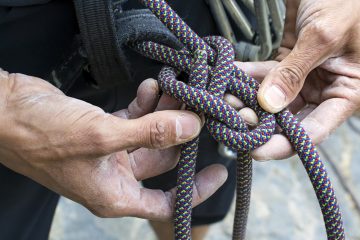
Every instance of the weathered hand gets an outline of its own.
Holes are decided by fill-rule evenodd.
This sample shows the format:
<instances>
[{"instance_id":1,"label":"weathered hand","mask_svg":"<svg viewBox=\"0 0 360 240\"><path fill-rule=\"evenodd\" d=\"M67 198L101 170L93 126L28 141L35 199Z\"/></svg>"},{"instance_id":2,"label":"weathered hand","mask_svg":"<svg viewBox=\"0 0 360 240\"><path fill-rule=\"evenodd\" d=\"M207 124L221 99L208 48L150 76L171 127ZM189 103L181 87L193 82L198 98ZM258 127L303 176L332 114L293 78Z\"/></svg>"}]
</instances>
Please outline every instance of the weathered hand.
<instances>
[{"instance_id":1,"label":"weathered hand","mask_svg":"<svg viewBox=\"0 0 360 240\"><path fill-rule=\"evenodd\" d=\"M257 79L262 81L258 96L259 103L265 110L275 113L287 107L294 113L298 113L304 127L315 143L321 142L335 129L360 107L360 14L360 1L355 0L345 1L338 0L328 1L297 0L295 1L287 1L287 17L283 42L278 59L279 63L274 61L258 63L239 63L240 68L248 72ZM283 135L273 135L271 141L253 152L253 157L258 160L281 159L291 156L293 152L290 144Z\"/></svg>"},{"instance_id":2,"label":"weathered hand","mask_svg":"<svg viewBox=\"0 0 360 240\"><path fill-rule=\"evenodd\" d=\"M104 112L99 108L82 101L65 96L62 92L43 80L19 74L9 74L0 70L0 162L14 171L29 177L52 190L85 206L96 215L104 217L133 216L150 219L163 220L171 218L175 194L175 189L166 192L142 188L138 181L163 173L176 165L179 155L179 147L170 147L185 142L198 135L201 125L199 117L191 112L177 110L153 112L155 108L162 110L165 105L170 105L177 109L180 105L166 97L158 99L159 91L155 80L144 81L139 88L137 97L126 110L122 110L112 115ZM206 199L225 181L227 174L225 167L214 165L197 174L194 192L194 206Z\"/></svg>"}]
</instances>

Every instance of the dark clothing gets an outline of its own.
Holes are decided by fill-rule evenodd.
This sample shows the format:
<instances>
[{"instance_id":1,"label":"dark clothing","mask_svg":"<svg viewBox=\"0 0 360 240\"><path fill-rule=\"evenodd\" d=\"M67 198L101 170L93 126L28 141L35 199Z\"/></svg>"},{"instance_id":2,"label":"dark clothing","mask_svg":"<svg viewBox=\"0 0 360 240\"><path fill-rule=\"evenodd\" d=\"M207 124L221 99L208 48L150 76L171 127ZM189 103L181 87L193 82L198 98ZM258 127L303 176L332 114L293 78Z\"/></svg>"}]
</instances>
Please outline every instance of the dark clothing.
<instances>
[{"instance_id":1,"label":"dark clothing","mask_svg":"<svg viewBox=\"0 0 360 240\"><path fill-rule=\"evenodd\" d=\"M26 74L44 78L57 65L61 63L62 55L67 53L69 46L72 42L77 31L76 19L73 7L71 1L53 1L48 4L22 7L0 7L0 31L1 36L0 41L0 67L10 72L20 72ZM0 6L2 5L2 0L0 0Z\"/></svg>"},{"instance_id":2,"label":"dark clothing","mask_svg":"<svg viewBox=\"0 0 360 240\"><path fill-rule=\"evenodd\" d=\"M0 67L10 72L18 72L43 78L47 76L56 65L60 64L64 54L68 53L69 46L77 33L77 24L72 2L58 0L47 4L21 7L0 7ZM10 170L0 164L0 239L5 240L35 239L40 240L48 239L50 227L59 196L51 191L29 179ZM117 109L114 97L115 90L110 91L111 98L105 98L106 91L97 91L89 86L82 77L68 94L84 99L103 108L107 111L113 111Z\"/></svg>"},{"instance_id":3,"label":"dark clothing","mask_svg":"<svg viewBox=\"0 0 360 240\"><path fill-rule=\"evenodd\" d=\"M10 72L18 72L43 78L47 77L69 54L69 48L78 32L77 23L72 1L68 0L0 0L0 67ZM35 239L39 240L47 239L52 219L58 199L58 195L27 178L8 169L0 164L0 239ZM133 67L131 70L133 82L109 89L96 89L91 86L90 75L84 70L70 90L66 94L73 97L81 99L98 106L108 112L112 112L125 107L135 95L139 82L150 77L156 78L160 65L144 58L128 50L128 56ZM234 162L220 158L217 153L217 143L205 132L201 136L200 155L198 170L215 162L222 163L228 166L230 174L227 183L206 203L194 209L194 224L210 223L222 219L228 211L235 187L235 171ZM217 34L214 23L204 1L196 0L168 1L178 12L201 36ZM145 181L146 186L156 188L167 189L175 185L175 175L173 171L165 175ZM139 7L137 1L133 0L126 4L127 8ZM160 184L165 176L169 185Z\"/></svg>"},{"instance_id":4,"label":"dark clothing","mask_svg":"<svg viewBox=\"0 0 360 240\"><path fill-rule=\"evenodd\" d=\"M21 175L17 174L1 165L0 166L0 239L6 240L35 239L46 240L48 236L53 216L58 200L58 195L50 191L44 187Z\"/></svg>"},{"instance_id":5,"label":"dark clothing","mask_svg":"<svg viewBox=\"0 0 360 240\"><path fill-rule=\"evenodd\" d=\"M47 72L57 64L59 64L59 57L67 48L75 33L76 25L74 25L75 19L71 3L55 1L53 3L44 5L23 7L0 7L0 67L11 72L19 72L40 77L44 77ZM51 191L27 178L12 171L1 165L0 167L0 239L8 240L29 239L47 239L49 232L53 216L58 200L59 196ZM0 5L20 4L20 1L4 1L0 0Z\"/></svg>"},{"instance_id":6,"label":"dark clothing","mask_svg":"<svg viewBox=\"0 0 360 240\"><path fill-rule=\"evenodd\" d=\"M52 0L1 0L0 2L0 6L8 6L12 7L19 6L27 6L40 4L44 4L49 2Z\"/></svg>"},{"instance_id":7,"label":"dark clothing","mask_svg":"<svg viewBox=\"0 0 360 240\"><path fill-rule=\"evenodd\" d=\"M232 202L236 184L236 165L234 160L230 160L219 156L216 151L217 151L218 145L205 130L203 131L200 137L199 150L199 156L197 160L196 169L197 172L210 165L216 163L222 164L226 166L229 172L229 176L225 184L213 195L203 203L193 209L192 221L192 225L195 226L213 223L222 220L228 212ZM161 175L144 181L144 186L150 188L157 189L168 190L176 186L177 169L173 170Z\"/></svg>"},{"instance_id":8,"label":"dark clothing","mask_svg":"<svg viewBox=\"0 0 360 240\"><path fill-rule=\"evenodd\" d=\"M216 222L222 220L226 215L231 205L235 189L236 181L236 169L234 161L220 157L217 151L218 145L205 129L200 135L199 156L197 162L197 172L210 165L210 164L219 163L224 165L228 168L229 176L225 184L211 197L204 203L198 206L193 209L192 222L192 226L202 225ZM208 7L203 0L184 0L180 1L167 1L190 26L196 32L201 36L215 35L219 35L217 28ZM139 55L130 52L131 58L131 62L136 63L145 62L144 71L138 71L138 69L143 69L143 67L138 68L138 65L132 64L136 67L132 71L136 80L141 81L149 76L148 74L155 79L160 69L158 64L138 56ZM176 186L176 175L177 168L162 175L143 181L144 186L149 188L167 190ZM139 7L138 1L128 1L127 8Z\"/></svg>"}]
</instances>

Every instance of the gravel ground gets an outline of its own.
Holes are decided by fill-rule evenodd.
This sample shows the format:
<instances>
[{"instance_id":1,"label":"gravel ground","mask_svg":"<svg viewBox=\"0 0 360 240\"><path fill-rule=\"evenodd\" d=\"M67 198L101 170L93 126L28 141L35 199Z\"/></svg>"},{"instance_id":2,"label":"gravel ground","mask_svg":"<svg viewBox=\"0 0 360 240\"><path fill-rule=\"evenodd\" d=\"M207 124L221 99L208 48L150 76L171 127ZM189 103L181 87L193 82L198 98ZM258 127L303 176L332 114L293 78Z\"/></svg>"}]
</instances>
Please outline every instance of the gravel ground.
<instances>
[{"instance_id":1,"label":"gravel ground","mask_svg":"<svg viewBox=\"0 0 360 240\"><path fill-rule=\"evenodd\" d=\"M321 213L314 193L298 158L295 157L287 161L274 161L254 164L254 178L251 207L249 217L247 239L254 239L258 240L267 239L271 240L308 239L326 239ZM348 240L360 240L360 211L359 207L360 199L360 135L350 127L350 124L360 128L360 120L353 118L350 123L346 123L340 128L325 142L319 147L327 152L320 151L326 164L341 206ZM63 197L58 206L50 236L50 240L136 240L152 240L156 239L146 221L134 218L106 219L97 218L81 206ZM234 213L233 208L224 221L213 225L206 240L231 240L232 222Z\"/></svg>"}]
</instances>

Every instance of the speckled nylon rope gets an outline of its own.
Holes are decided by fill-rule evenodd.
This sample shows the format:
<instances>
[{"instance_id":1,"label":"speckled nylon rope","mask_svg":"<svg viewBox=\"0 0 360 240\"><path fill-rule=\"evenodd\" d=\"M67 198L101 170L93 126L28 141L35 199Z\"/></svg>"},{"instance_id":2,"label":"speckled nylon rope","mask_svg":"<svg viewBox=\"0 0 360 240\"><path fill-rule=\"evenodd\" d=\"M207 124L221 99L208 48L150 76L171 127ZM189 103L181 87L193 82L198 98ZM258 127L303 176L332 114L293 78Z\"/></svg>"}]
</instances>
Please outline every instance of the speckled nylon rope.
<instances>
[{"instance_id":1,"label":"speckled nylon rope","mask_svg":"<svg viewBox=\"0 0 360 240\"><path fill-rule=\"evenodd\" d=\"M309 137L295 117L287 109L275 115L267 113L258 105L257 98L258 82L234 65L234 51L232 45L225 39L221 37L210 37L200 38L170 7L164 0L140 0L145 6L149 8L176 37L186 46L180 51L152 42L140 42L132 43L131 47L143 55L166 64L159 74L158 81L163 92L183 102L191 109L198 113L204 113L206 117L206 125L210 133L215 139L238 152L237 167L237 179L236 212L234 222L233 239L244 239L250 202L252 171L252 161L249 152L266 143L275 132L276 123L281 127L299 156L308 174L318 199L324 220L328 239L345 239L341 215L335 194L324 166L315 147ZM191 240L191 219L193 186L198 145L198 138L188 143L183 145L179 165L177 185L177 197L174 216L175 236L177 240ZM259 118L260 123L256 129L249 130L235 109L222 100L225 92L229 92L241 99L246 105L255 111ZM190 77L187 84L176 79L182 71Z\"/></svg>"}]
</instances>

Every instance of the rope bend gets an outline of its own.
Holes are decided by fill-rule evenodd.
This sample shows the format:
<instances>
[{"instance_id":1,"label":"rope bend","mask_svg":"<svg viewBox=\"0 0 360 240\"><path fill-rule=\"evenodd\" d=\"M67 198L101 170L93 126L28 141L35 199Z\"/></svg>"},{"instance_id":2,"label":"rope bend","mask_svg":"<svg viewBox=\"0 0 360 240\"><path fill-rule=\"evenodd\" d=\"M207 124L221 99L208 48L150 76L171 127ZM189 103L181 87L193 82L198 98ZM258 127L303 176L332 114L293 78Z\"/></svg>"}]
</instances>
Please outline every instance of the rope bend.
<instances>
[{"instance_id":1,"label":"rope bend","mask_svg":"<svg viewBox=\"0 0 360 240\"><path fill-rule=\"evenodd\" d=\"M259 85L256 80L249 76L240 69L234 65L234 50L229 41L221 37L210 37L200 38L170 7L164 0L140 0L142 4L149 8L162 22L185 46L183 50L176 50L166 46L149 41L130 43L132 48L147 57L161 62L167 65L160 72L158 79L161 89L167 94L186 104L190 109L198 113L204 113L207 118L206 125L211 135L218 141L238 152L237 167L237 179L236 210L234 224L233 239L244 239L250 202L252 171L252 160L250 156L251 151L266 143L275 132L276 122L280 126L299 156L307 172L317 196L324 219L328 240L345 239L342 218L335 194L325 168L316 149L308 135L294 116L287 110L274 114L268 113L261 108L257 101L257 92ZM179 163L177 186L177 197L174 216L175 238L179 240L191 240L192 189L193 189L198 142L198 138L183 145ZM260 122L259 126L253 130L249 130L237 112L229 105L223 101L224 92L229 92L239 98L258 115ZM188 85L176 79L180 72L185 72L189 77Z\"/></svg>"}]
</instances>

